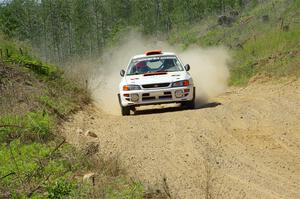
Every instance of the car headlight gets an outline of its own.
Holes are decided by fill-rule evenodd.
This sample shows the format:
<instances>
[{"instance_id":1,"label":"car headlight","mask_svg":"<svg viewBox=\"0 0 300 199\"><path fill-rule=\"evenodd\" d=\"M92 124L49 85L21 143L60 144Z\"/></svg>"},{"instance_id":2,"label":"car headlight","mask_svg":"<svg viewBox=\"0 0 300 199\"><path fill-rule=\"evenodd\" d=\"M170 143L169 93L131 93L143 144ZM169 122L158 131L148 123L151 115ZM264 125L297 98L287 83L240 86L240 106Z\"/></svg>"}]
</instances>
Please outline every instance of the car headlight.
<instances>
[{"instance_id":1,"label":"car headlight","mask_svg":"<svg viewBox=\"0 0 300 199\"><path fill-rule=\"evenodd\" d=\"M141 90L141 87L138 85L124 85L123 87L123 91L128 91L137 90Z\"/></svg>"},{"instance_id":2,"label":"car headlight","mask_svg":"<svg viewBox=\"0 0 300 199\"><path fill-rule=\"evenodd\" d=\"M175 82L172 84L172 87L178 87L189 86L190 85L189 80L185 80L181 81Z\"/></svg>"}]
</instances>

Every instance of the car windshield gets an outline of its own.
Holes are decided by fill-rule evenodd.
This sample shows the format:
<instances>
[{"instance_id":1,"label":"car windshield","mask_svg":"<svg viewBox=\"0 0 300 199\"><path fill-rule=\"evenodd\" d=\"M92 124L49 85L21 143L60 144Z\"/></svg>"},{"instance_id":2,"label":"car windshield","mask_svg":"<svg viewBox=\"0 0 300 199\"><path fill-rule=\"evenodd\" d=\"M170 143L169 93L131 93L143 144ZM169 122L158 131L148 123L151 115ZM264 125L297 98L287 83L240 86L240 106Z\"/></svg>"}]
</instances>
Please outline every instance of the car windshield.
<instances>
[{"instance_id":1,"label":"car windshield","mask_svg":"<svg viewBox=\"0 0 300 199\"><path fill-rule=\"evenodd\" d=\"M155 57L148 57L143 58L133 59L129 65L127 73L127 75L136 75L148 73L163 72L170 72L183 71L183 68L176 56L159 56Z\"/></svg>"}]
</instances>

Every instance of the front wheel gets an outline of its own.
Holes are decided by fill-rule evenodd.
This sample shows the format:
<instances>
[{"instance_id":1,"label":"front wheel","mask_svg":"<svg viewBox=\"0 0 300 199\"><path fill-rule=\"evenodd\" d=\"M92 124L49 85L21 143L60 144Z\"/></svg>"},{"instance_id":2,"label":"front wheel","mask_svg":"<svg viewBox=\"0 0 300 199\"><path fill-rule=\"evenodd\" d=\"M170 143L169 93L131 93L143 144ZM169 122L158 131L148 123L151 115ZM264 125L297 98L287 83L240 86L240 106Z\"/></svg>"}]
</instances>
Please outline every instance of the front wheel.
<instances>
[{"instance_id":1,"label":"front wheel","mask_svg":"<svg viewBox=\"0 0 300 199\"><path fill-rule=\"evenodd\" d=\"M196 90L194 86L193 91L193 99L190 101L183 102L182 105L189 109L194 109L196 105L196 101L195 103L196 97Z\"/></svg>"},{"instance_id":2,"label":"front wheel","mask_svg":"<svg viewBox=\"0 0 300 199\"><path fill-rule=\"evenodd\" d=\"M120 104L121 112L122 116L126 116L130 115L130 107L126 107L122 106L121 101L120 94L118 94L119 104Z\"/></svg>"},{"instance_id":3,"label":"front wheel","mask_svg":"<svg viewBox=\"0 0 300 199\"><path fill-rule=\"evenodd\" d=\"M129 107L125 107L121 106L121 110L122 116L126 116L130 115L130 108Z\"/></svg>"},{"instance_id":4,"label":"front wheel","mask_svg":"<svg viewBox=\"0 0 300 199\"><path fill-rule=\"evenodd\" d=\"M194 109L195 107L195 99L191 100L193 101L187 101L181 104L184 106L189 109Z\"/></svg>"}]
</instances>

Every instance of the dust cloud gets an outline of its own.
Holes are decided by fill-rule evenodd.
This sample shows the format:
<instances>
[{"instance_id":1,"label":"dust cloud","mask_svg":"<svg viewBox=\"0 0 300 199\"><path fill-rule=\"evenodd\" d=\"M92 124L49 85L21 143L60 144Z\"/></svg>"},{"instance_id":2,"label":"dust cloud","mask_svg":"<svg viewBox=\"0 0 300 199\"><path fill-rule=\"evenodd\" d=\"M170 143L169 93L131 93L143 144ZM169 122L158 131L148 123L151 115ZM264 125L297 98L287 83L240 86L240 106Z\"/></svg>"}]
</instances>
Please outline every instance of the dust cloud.
<instances>
[{"instance_id":1,"label":"dust cloud","mask_svg":"<svg viewBox=\"0 0 300 199\"><path fill-rule=\"evenodd\" d=\"M178 47L170 46L165 42L156 40L152 38L145 38L140 34L135 32L131 32L121 41L119 46L115 48L106 49L102 56L97 60L90 62L83 62L83 67L85 67L85 71L89 71L88 83L94 99L101 108L108 113L116 115L120 114L119 104L117 96L119 83L121 79L119 73L121 69L125 69L131 57L137 54L141 54L150 49L160 49L166 52L175 52L185 64L191 64L191 69L190 73L192 74L196 88L197 100L196 99L197 104L205 102L211 98L216 96L224 92L227 86L227 81L229 77L228 63L230 60L230 56L225 48L219 47L204 49L197 47L190 48L183 51Z\"/></svg>"},{"instance_id":2,"label":"dust cloud","mask_svg":"<svg viewBox=\"0 0 300 199\"><path fill-rule=\"evenodd\" d=\"M218 47L203 49L195 47L187 50L183 52L178 52L179 56L185 64L191 64L191 70L190 72L193 78L196 89L196 105L200 107L202 103L206 103L210 99L224 93L226 89L228 84L229 74L228 64L230 63L230 56L228 52L224 47Z\"/></svg>"}]
</instances>

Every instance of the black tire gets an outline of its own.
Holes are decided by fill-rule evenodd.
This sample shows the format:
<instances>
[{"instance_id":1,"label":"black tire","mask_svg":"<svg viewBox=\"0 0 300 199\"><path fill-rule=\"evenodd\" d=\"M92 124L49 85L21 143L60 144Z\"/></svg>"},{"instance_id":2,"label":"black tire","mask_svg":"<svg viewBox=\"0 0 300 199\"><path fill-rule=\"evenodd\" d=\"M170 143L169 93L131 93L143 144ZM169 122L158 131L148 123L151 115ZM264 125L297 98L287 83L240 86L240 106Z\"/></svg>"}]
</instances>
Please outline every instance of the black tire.
<instances>
[{"instance_id":1,"label":"black tire","mask_svg":"<svg viewBox=\"0 0 300 199\"><path fill-rule=\"evenodd\" d=\"M130 115L130 107L125 107L121 106L121 110L122 116L126 116Z\"/></svg>"},{"instance_id":2,"label":"black tire","mask_svg":"<svg viewBox=\"0 0 300 199\"><path fill-rule=\"evenodd\" d=\"M191 100L193 101L188 101L184 103L184 106L189 109L194 109L195 107L195 100Z\"/></svg>"},{"instance_id":3,"label":"black tire","mask_svg":"<svg viewBox=\"0 0 300 199\"><path fill-rule=\"evenodd\" d=\"M121 103L120 93L119 95L118 93L119 105L120 103L121 112L122 116L126 116L130 115L130 112L131 108L129 107L123 107Z\"/></svg>"},{"instance_id":4,"label":"black tire","mask_svg":"<svg viewBox=\"0 0 300 199\"><path fill-rule=\"evenodd\" d=\"M189 109L195 109L195 106L196 102L195 104L196 96L196 90L194 86L193 91L193 99L190 101L183 102L182 105Z\"/></svg>"}]
</instances>

